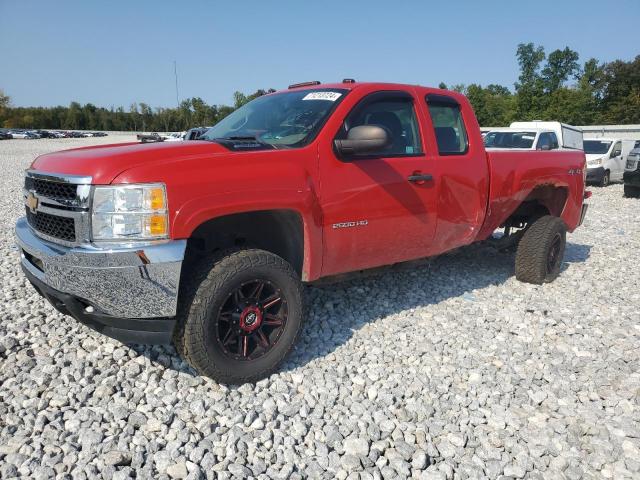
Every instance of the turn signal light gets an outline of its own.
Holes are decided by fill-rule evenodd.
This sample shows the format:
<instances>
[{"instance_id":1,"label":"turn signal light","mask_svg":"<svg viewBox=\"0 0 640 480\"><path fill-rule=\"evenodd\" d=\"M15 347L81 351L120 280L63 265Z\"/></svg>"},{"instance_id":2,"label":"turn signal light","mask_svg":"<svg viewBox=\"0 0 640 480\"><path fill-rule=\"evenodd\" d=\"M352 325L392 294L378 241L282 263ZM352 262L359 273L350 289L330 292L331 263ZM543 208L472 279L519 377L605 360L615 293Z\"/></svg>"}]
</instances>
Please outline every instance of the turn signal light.
<instances>
[{"instance_id":1,"label":"turn signal light","mask_svg":"<svg viewBox=\"0 0 640 480\"><path fill-rule=\"evenodd\" d=\"M148 223L149 233L153 236L162 236L167 234L167 226L166 215L153 215L148 218Z\"/></svg>"}]
</instances>

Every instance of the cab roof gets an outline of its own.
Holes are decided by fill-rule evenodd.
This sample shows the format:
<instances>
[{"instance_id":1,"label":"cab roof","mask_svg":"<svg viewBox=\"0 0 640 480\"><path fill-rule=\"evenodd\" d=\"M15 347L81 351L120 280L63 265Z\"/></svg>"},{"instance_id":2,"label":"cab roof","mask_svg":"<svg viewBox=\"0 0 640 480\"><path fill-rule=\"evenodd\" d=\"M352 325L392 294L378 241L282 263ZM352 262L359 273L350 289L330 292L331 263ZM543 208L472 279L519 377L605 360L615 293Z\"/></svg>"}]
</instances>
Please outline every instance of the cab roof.
<instances>
[{"instance_id":1,"label":"cab roof","mask_svg":"<svg viewBox=\"0 0 640 480\"><path fill-rule=\"evenodd\" d=\"M392 89L408 90L416 88L422 89L426 89L430 91L437 91L454 96L461 95L457 92L419 85L413 84L390 83L384 82L361 82L353 81L345 82L333 83L321 83L305 82L298 84L292 84L289 88L279 90L273 93L281 93L289 91L304 90L338 89L349 90L349 91L367 87L384 90L394 90Z\"/></svg>"}]
</instances>

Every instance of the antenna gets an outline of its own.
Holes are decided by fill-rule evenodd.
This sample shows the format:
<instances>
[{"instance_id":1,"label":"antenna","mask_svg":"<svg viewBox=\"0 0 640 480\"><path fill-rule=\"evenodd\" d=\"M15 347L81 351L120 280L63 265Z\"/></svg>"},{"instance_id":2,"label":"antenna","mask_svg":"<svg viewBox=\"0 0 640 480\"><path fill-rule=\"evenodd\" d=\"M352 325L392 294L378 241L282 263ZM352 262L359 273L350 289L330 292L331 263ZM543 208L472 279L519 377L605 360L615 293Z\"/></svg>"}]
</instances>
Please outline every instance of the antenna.
<instances>
[{"instance_id":1,"label":"antenna","mask_svg":"<svg viewBox=\"0 0 640 480\"><path fill-rule=\"evenodd\" d=\"M179 103L178 84L177 68L177 64L175 60L174 61L174 70L175 80L176 98L176 102L178 109L180 105Z\"/></svg>"}]
</instances>

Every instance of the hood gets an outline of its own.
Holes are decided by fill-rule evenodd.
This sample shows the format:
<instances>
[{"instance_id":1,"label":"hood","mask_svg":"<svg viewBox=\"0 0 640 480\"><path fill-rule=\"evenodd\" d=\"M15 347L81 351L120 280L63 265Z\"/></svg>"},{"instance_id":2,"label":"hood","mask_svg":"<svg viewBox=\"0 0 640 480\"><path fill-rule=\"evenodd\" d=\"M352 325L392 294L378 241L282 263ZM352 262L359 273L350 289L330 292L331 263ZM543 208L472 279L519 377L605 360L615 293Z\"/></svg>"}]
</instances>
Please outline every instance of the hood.
<instances>
[{"instance_id":1,"label":"hood","mask_svg":"<svg viewBox=\"0 0 640 480\"><path fill-rule=\"evenodd\" d=\"M31 168L42 172L76 175L91 176L93 184L109 184L120 174L129 169L148 164L165 162L169 160L217 156L234 154L220 144L206 141L183 141L185 142L153 143L135 143L115 144L78 148L41 155L32 163Z\"/></svg>"}]
</instances>

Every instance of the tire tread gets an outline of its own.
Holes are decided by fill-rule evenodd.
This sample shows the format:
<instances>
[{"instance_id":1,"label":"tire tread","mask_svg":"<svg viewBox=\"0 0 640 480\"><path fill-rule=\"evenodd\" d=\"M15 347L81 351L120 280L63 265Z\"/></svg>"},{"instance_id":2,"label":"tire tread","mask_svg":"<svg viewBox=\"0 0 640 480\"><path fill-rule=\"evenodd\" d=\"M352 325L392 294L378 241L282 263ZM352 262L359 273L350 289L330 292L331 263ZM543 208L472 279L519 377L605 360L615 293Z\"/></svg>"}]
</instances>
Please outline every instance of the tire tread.
<instances>
[{"instance_id":1,"label":"tire tread","mask_svg":"<svg viewBox=\"0 0 640 480\"><path fill-rule=\"evenodd\" d=\"M558 276L558 272L547 274L546 269L546 265L548 250L554 237L559 230L562 233L564 242L566 238L566 227L562 219L550 215L546 215L533 222L525 232L519 243L516 254L515 264L516 278L520 281L539 285L553 280ZM564 245L561 252L564 253Z\"/></svg>"},{"instance_id":2,"label":"tire tread","mask_svg":"<svg viewBox=\"0 0 640 480\"><path fill-rule=\"evenodd\" d=\"M302 285L296 273L289 263L280 257L267 251L256 249L231 249L218 252L203 258L191 268L192 276L185 281L184 289L181 293L178 309L178 322L174 334L174 344L182 357L198 372L222 383L251 383L267 376L273 372L291 351L299 335L300 325L293 341L281 354L272 368L248 376L239 376L219 368L209 361L205 347L205 331L207 324L207 313L209 306L215 299L213 292L218 292L226 282L242 271L255 267L269 266L286 274L296 285L298 298L302 299ZM302 314L302 305L299 310Z\"/></svg>"}]
</instances>

